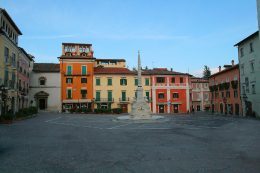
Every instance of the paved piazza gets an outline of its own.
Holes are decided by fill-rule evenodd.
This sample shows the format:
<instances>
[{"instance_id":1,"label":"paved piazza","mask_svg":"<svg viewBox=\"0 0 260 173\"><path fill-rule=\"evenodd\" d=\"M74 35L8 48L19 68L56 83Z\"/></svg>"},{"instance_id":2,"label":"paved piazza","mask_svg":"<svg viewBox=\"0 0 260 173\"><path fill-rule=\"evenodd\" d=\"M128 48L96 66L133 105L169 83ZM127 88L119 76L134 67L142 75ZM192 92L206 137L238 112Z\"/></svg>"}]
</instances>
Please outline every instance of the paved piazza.
<instances>
[{"instance_id":1,"label":"paved piazza","mask_svg":"<svg viewBox=\"0 0 260 173\"><path fill-rule=\"evenodd\" d=\"M111 115L84 115L49 113L40 113L37 117L22 121L16 122L10 125L0 125L0 173L14 173L18 172L31 173L61 173L98 172L111 173L136 172L145 173L156 172L161 173L165 172L174 173L182 172L187 173L192 172L196 173L211 172L218 173L222 172L231 173L260 173L260 121L253 119L247 119L217 116L203 114L171 116L167 116L167 121L163 121L144 123L122 122L112 121L117 116Z\"/></svg>"}]
</instances>

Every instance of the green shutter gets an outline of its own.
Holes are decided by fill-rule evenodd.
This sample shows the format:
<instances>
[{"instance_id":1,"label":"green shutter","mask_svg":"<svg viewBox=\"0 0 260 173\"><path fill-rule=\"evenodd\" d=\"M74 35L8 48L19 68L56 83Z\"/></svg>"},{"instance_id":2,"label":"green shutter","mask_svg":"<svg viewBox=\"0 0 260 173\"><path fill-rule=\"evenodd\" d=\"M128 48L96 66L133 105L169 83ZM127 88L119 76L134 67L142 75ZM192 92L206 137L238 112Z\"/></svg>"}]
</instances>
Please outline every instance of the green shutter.
<instances>
[{"instance_id":1,"label":"green shutter","mask_svg":"<svg viewBox=\"0 0 260 173\"><path fill-rule=\"evenodd\" d=\"M148 100L149 98L149 92L146 92L146 96Z\"/></svg>"},{"instance_id":2,"label":"green shutter","mask_svg":"<svg viewBox=\"0 0 260 173\"><path fill-rule=\"evenodd\" d=\"M120 79L120 85L123 85L123 79Z\"/></svg>"},{"instance_id":3,"label":"green shutter","mask_svg":"<svg viewBox=\"0 0 260 173\"><path fill-rule=\"evenodd\" d=\"M100 91L96 91L96 101L100 101Z\"/></svg>"},{"instance_id":4,"label":"green shutter","mask_svg":"<svg viewBox=\"0 0 260 173\"><path fill-rule=\"evenodd\" d=\"M67 75L71 75L72 73L72 67L71 66L67 66Z\"/></svg>"},{"instance_id":5,"label":"green shutter","mask_svg":"<svg viewBox=\"0 0 260 173\"><path fill-rule=\"evenodd\" d=\"M67 96L68 99L71 99L72 97L72 90L70 89L68 89L67 92L68 95Z\"/></svg>"},{"instance_id":6,"label":"green shutter","mask_svg":"<svg viewBox=\"0 0 260 173\"><path fill-rule=\"evenodd\" d=\"M108 78L108 85L111 86L112 84L112 79L110 78Z\"/></svg>"},{"instance_id":7,"label":"green shutter","mask_svg":"<svg viewBox=\"0 0 260 173\"><path fill-rule=\"evenodd\" d=\"M146 78L145 81L145 85L148 86L149 86L149 78Z\"/></svg>"},{"instance_id":8,"label":"green shutter","mask_svg":"<svg viewBox=\"0 0 260 173\"><path fill-rule=\"evenodd\" d=\"M126 101L126 92L124 91L122 91L122 101Z\"/></svg>"},{"instance_id":9,"label":"green shutter","mask_svg":"<svg viewBox=\"0 0 260 173\"><path fill-rule=\"evenodd\" d=\"M86 66L82 66L82 75L86 75L87 71L86 73Z\"/></svg>"},{"instance_id":10,"label":"green shutter","mask_svg":"<svg viewBox=\"0 0 260 173\"><path fill-rule=\"evenodd\" d=\"M139 85L138 84L138 79L135 79L135 86Z\"/></svg>"},{"instance_id":11,"label":"green shutter","mask_svg":"<svg viewBox=\"0 0 260 173\"><path fill-rule=\"evenodd\" d=\"M108 101L112 101L112 91L108 91Z\"/></svg>"},{"instance_id":12,"label":"green shutter","mask_svg":"<svg viewBox=\"0 0 260 173\"><path fill-rule=\"evenodd\" d=\"M125 79L125 85L127 85L127 79Z\"/></svg>"},{"instance_id":13,"label":"green shutter","mask_svg":"<svg viewBox=\"0 0 260 173\"><path fill-rule=\"evenodd\" d=\"M100 78L96 78L96 85L99 86L100 84Z\"/></svg>"}]
</instances>

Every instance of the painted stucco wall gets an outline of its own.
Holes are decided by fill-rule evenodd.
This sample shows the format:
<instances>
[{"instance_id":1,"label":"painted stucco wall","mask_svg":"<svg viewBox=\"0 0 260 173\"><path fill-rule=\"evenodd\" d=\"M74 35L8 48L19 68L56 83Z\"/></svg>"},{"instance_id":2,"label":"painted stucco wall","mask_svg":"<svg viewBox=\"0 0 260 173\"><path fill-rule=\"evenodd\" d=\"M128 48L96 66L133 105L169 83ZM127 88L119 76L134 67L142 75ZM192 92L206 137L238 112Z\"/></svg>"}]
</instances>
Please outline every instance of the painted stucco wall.
<instances>
[{"instance_id":1,"label":"painted stucco wall","mask_svg":"<svg viewBox=\"0 0 260 173\"><path fill-rule=\"evenodd\" d=\"M119 100L122 96L122 91L126 91L126 98L129 98L130 100L128 104L128 112L131 112L131 103L132 103L135 96L135 91L137 87L136 85L135 87L135 78L137 78L137 76L131 75L95 75L94 78L93 82L94 90L93 89L94 94L94 98L96 98L96 91L100 91L100 98L108 98L108 91L112 91L112 98L114 98L114 102L111 106L111 108L119 108ZM145 85L145 78L149 78L151 85L151 81L149 76L142 76L143 91L143 95L145 98L145 92L148 91L151 98L151 87L150 85L148 86ZM127 80L127 85L123 86L124 85L120 85L120 79L122 78L126 78ZM112 78L112 86L108 86L107 84L107 80L108 78ZM96 83L96 78L100 78L100 86L97 86ZM97 106L95 103L95 108L97 108Z\"/></svg>"},{"instance_id":2,"label":"painted stucco wall","mask_svg":"<svg viewBox=\"0 0 260 173\"><path fill-rule=\"evenodd\" d=\"M242 47L244 51L244 56L241 56L240 51L239 54L240 74L241 85L241 96L243 96L243 88L244 86L246 90L246 78L248 78L248 84L249 90L244 92L248 98L248 101L252 102L252 107L254 112L256 112L257 116L260 116L260 65L260 43L259 36L253 37L255 38L250 39L243 44L238 47L239 51ZM253 44L254 51L250 53L250 43L254 43ZM252 93L252 85L255 85L255 93ZM255 64L254 65L254 70L252 71L251 63ZM244 108L244 102L242 99L243 106Z\"/></svg>"},{"instance_id":3,"label":"painted stucco wall","mask_svg":"<svg viewBox=\"0 0 260 173\"><path fill-rule=\"evenodd\" d=\"M47 103L47 111L59 111L61 110L61 106L60 89L61 89L60 84L61 86L60 78L60 74L59 72L45 73L40 73L32 72L31 74L30 81L29 98L30 102L33 101L32 106L36 106L36 101L34 97L37 92L43 91L49 94L48 100ZM48 80L46 80L46 85L44 86L40 86L39 83L39 79L40 77L44 77Z\"/></svg>"}]
</instances>

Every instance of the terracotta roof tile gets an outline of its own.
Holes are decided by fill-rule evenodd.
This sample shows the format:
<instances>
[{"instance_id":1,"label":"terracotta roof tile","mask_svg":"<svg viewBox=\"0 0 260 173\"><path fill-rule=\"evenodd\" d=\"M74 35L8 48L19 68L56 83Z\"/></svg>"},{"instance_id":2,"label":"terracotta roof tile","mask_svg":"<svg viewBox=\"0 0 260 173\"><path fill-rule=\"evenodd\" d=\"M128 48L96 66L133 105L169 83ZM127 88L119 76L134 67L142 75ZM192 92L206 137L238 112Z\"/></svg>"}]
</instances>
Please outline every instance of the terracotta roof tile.
<instances>
[{"instance_id":1,"label":"terracotta roof tile","mask_svg":"<svg viewBox=\"0 0 260 173\"><path fill-rule=\"evenodd\" d=\"M95 67L94 70L94 74L120 74L118 75L122 74L126 74L132 75L136 74L132 71L126 68L110 67Z\"/></svg>"},{"instance_id":2,"label":"terracotta roof tile","mask_svg":"<svg viewBox=\"0 0 260 173\"><path fill-rule=\"evenodd\" d=\"M34 63L33 70L35 72L60 72L60 66L59 64L51 63Z\"/></svg>"}]
</instances>

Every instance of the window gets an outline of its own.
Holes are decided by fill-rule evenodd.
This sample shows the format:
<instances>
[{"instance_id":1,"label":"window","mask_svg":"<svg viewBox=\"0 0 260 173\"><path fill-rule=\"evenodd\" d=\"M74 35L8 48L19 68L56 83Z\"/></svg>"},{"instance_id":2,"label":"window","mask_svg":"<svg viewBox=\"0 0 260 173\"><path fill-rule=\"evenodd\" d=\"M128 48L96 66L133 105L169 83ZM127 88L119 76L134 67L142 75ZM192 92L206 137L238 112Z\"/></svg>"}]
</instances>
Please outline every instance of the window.
<instances>
[{"instance_id":1,"label":"window","mask_svg":"<svg viewBox=\"0 0 260 173\"><path fill-rule=\"evenodd\" d=\"M40 77L39 79L39 83L42 87L43 86L46 84L46 78L44 77Z\"/></svg>"},{"instance_id":2,"label":"window","mask_svg":"<svg viewBox=\"0 0 260 173\"><path fill-rule=\"evenodd\" d=\"M150 98L149 99L150 95L149 91L146 91L145 94L147 99L149 100Z\"/></svg>"},{"instance_id":3,"label":"window","mask_svg":"<svg viewBox=\"0 0 260 173\"><path fill-rule=\"evenodd\" d=\"M252 41L250 44L250 53L254 52L254 49Z\"/></svg>"},{"instance_id":4,"label":"window","mask_svg":"<svg viewBox=\"0 0 260 173\"><path fill-rule=\"evenodd\" d=\"M5 62L8 63L9 57L9 50L6 46L4 50Z\"/></svg>"},{"instance_id":5,"label":"window","mask_svg":"<svg viewBox=\"0 0 260 173\"><path fill-rule=\"evenodd\" d=\"M179 93L173 93L173 98L175 99L179 98Z\"/></svg>"},{"instance_id":6,"label":"window","mask_svg":"<svg viewBox=\"0 0 260 173\"><path fill-rule=\"evenodd\" d=\"M224 92L222 92L221 95L222 98L226 97L225 96Z\"/></svg>"},{"instance_id":7,"label":"window","mask_svg":"<svg viewBox=\"0 0 260 173\"><path fill-rule=\"evenodd\" d=\"M112 91L110 89L108 92L108 101L112 101Z\"/></svg>"},{"instance_id":8,"label":"window","mask_svg":"<svg viewBox=\"0 0 260 173\"><path fill-rule=\"evenodd\" d=\"M100 91L96 91L96 99L94 100L99 101L100 101Z\"/></svg>"},{"instance_id":9,"label":"window","mask_svg":"<svg viewBox=\"0 0 260 173\"><path fill-rule=\"evenodd\" d=\"M252 94L256 94L255 88L255 84L252 84Z\"/></svg>"},{"instance_id":10,"label":"window","mask_svg":"<svg viewBox=\"0 0 260 173\"><path fill-rule=\"evenodd\" d=\"M127 79L123 78L121 79L120 80L120 85L127 85Z\"/></svg>"},{"instance_id":11,"label":"window","mask_svg":"<svg viewBox=\"0 0 260 173\"><path fill-rule=\"evenodd\" d=\"M12 66L15 67L16 65L16 54L12 53Z\"/></svg>"},{"instance_id":12,"label":"window","mask_svg":"<svg viewBox=\"0 0 260 173\"><path fill-rule=\"evenodd\" d=\"M180 77L180 83L183 83L183 77Z\"/></svg>"},{"instance_id":13,"label":"window","mask_svg":"<svg viewBox=\"0 0 260 173\"><path fill-rule=\"evenodd\" d=\"M164 93L159 93L158 96L159 99L164 99Z\"/></svg>"},{"instance_id":14,"label":"window","mask_svg":"<svg viewBox=\"0 0 260 173\"><path fill-rule=\"evenodd\" d=\"M73 78L66 78L66 83L69 84L73 83Z\"/></svg>"},{"instance_id":15,"label":"window","mask_svg":"<svg viewBox=\"0 0 260 173\"><path fill-rule=\"evenodd\" d=\"M249 93L250 92L249 89L249 78L247 77L245 78L246 92Z\"/></svg>"},{"instance_id":16,"label":"window","mask_svg":"<svg viewBox=\"0 0 260 173\"><path fill-rule=\"evenodd\" d=\"M107 84L108 86L112 86L112 78L107 78Z\"/></svg>"},{"instance_id":17,"label":"window","mask_svg":"<svg viewBox=\"0 0 260 173\"><path fill-rule=\"evenodd\" d=\"M230 92L228 91L226 91L226 98L230 98Z\"/></svg>"},{"instance_id":18,"label":"window","mask_svg":"<svg viewBox=\"0 0 260 173\"><path fill-rule=\"evenodd\" d=\"M145 85L148 86L149 86L149 78L145 78Z\"/></svg>"},{"instance_id":19,"label":"window","mask_svg":"<svg viewBox=\"0 0 260 173\"><path fill-rule=\"evenodd\" d=\"M4 83L5 86L8 86L9 75L8 70L5 70Z\"/></svg>"},{"instance_id":20,"label":"window","mask_svg":"<svg viewBox=\"0 0 260 173\"><path fill-rule=\"evenodd\" d=\"M67 75L71 75L72 73L72 66L67 66Z\"/></svg>"},{"instance_id":21,"label":"window","mask_svg":"<svg viewBox=\"0 0 260 173\"><path fill-rule=\"evenodd\" d=\"M67 89L67 99L72 99L72 89Z\"/></svg>"},{"instance_id":22,"label":"window","mask_svg":"<svg viewBox=\"0 0 260 173\"><path fill-rule=\"evenodd\" d=\"M252 62L254 61L250 62L251 71L253 74L254 70L254 62Z\"/></svg>"},{"instance_id":23,"label":"window","mask_svg":"<svg viewBox=\"0 0 260 173\"><path fill-rule=\"evenodd\" d=\"M238 91L236 90L234 90L234 98L238 98Z\"/></svg>"},{"instance_id":24,"label":"window","mask_svg":"<svg viewBox=\"0 0 260 173\"><path fill-rule=\"evenodd\" d=\"M87 83L87 78L81 78L81 83Z\"/></svg>"},{"instance_id":25,"label":"window","mask_svg":"<svg viewBox=\"0 0 260 173\"><path fill-rule=\"evenodd\" d=\"M243 48L240 48L240 57L243 57L244 56L244 52Z\"/></svg>"},{"instance_id":26,"label":"window","mask_svg":"<svg viewBox=\"0 0 260 173\"><path fill-rule=\"evenodd\" d=\"M81 66L81 71L82 75L86 75L87 73L87 67L85 66Z\"/></svg>"},{"instance_id":27,"label":"window","mask_svg":"<svg viewBox=\"0 0 260 173\"><path fill-rule=\"evenodd\" d=\"M139 85L138 84L138 80L139 79L135 78L135 86Z\"/></svg>"},{"instance_id":28,"label":"window","mask_svg":"<svg viewBox=\"0 0 260 173\"><path fill-rule=\"evenodd\" d=\"M171 79L171 83L175 83L175 77L174 77L172 78Z\"/></svg>"},{"instance_id":29,"label":"window","mask_svg":"<svg viewBox=\"0 0 260 173\"><path fill-rule=\"evenodd\" d=\"M96 86L100 86L100 78L96 78Z\"/></svg>"},{"instance_id":30,"label":"window","mask_svg":"<svg viewBox=\"0 0 260 173\"><path fill-rule=\"evenodd\" d=\"M241 68L241 74L244 75L244 65L242 63Z\"/></svg>"},{"instance_id":31,"label":"window","mask_svg":"<svg viewBox=\"0 0 260 173\"><path fill-rule=\"evenodd\" d=\"M165 83L165 78L163 77L157 77L156 80L157 83Z\"/></svg>"},{"instance_id":32,"label":"window","mask_svg":"<svg viewBox=\"0 0 260 173\"><path fill-rule=\"evenodd\" d=\"M82 99L88 98L87 97L87 90L85 89L81 89L81 95Z\"/></svg>"},{"instance_id":33,"label":"window","mask_svg":"<svg viewBox=\"0 0 260 173\"><path fill-rule=\"evenodd\" d=\"M245 86L242 86L242 94L245 94Z\"/></svg>"},{"instance_id":34,"label":"window","mask_svg":"<svg viewBox=\"0 0 260 173\"><path fill-rule=\"evenodd\" d=\"M121 94L122 99L121 97L122 101L126 101L126 91L122 91Z\"/></svg>"}]
</instances>

